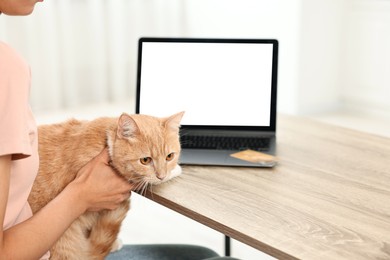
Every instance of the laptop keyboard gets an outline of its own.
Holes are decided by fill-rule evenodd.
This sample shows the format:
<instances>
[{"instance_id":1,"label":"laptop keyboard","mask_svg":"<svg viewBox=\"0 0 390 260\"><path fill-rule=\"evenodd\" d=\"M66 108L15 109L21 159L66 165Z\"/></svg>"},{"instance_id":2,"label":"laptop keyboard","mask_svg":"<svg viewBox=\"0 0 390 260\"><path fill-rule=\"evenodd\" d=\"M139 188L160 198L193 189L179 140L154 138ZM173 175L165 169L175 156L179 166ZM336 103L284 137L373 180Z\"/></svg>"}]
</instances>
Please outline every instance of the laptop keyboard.
<instances>
[{"instance_id":1,"label":"laptop keyboard","mask_svg":"<svg viewBox=\"0 0 390 260\"><path fill-rule=\"evenodd\" d=\"M253 150L262 151L268 150L270 143L270 138L266 137L230 137L226 136L222 137L216 136L200 136L184 135L180 137L180 139L182 148L199 149L207 149L230 150L244 150L249 149Z\"/></svg>"}]
</instances>

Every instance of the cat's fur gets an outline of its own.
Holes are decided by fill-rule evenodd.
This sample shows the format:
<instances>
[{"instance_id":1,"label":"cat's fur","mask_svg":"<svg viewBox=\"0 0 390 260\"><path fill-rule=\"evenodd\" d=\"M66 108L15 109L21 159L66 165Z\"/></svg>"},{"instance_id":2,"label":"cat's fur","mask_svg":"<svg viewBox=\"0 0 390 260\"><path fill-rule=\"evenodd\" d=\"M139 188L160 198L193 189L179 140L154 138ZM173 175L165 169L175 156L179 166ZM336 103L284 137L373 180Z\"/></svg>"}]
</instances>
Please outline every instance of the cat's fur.
<instances>
[{"instance_id":1,"label":"cat's fur","mask_svg":"<svg viewBox=\"0 0 390 260\"><path fill-rule=\"evenodd\" d=\"M112 166L128 180L138 184L138 189L143 189L150 184L158 184L179 175L181 171L178 160L180 154L179 127L183 112L167 118L160 118L144 115L130 115L124 114L119 118L101 118L91 121L85 121L71 120L63 123L50 125L43 125L38 128L40 161L39 172L28 200L34 213L40 209L61 192L75 177L80 168L97 155L107 146L109 151ZM129 201L125 201L118 209L112 211L106 210L99 212L86 212L75 221L51 250L51 259L102 259L111 251L117 249L116 242L121 223L125 217L130 205ZM140 160L145 157L149 157L153 160L148 164L144 165ZM167 156L174 152L173 158ZM51 216L55 218L59 216Z\"/></svg>"}]
</instances>

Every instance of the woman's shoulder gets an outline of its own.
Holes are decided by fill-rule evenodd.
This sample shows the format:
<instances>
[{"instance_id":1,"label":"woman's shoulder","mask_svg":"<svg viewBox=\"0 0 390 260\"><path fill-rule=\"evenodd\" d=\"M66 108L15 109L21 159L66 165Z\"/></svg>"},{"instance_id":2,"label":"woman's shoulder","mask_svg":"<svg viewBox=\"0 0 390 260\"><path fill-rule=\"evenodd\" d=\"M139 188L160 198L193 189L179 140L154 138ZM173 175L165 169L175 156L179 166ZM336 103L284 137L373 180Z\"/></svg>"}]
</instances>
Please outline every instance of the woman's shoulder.
<instances>
[{"instance_id":1,"label":"woman's shoulder","mask_svg":"<svg viewBox=\"0 0 390 260\"><path fill-rule=\"evenodd\" d=\"M0 56L5 57L11 55L15 55L16 53L16 51L10 46L6 43L1 41L0 42Z\"/></svg>"},{"instance_id":2,"label":"woman's shoulder","mask_svg":"<svg viewBox=\"0 0 390 260\"><path fill-rule=\"evenodd\" d=\"M10 73L15 74L27 73L28 76L29 74L29 67L27 63L23 58L16 50L6 43L1 41L0 42L0 74L5 74L3 75L10 74ZM19 73L11 73L13 72L17 72Z\"/></svg>"},{"instance_id":3,"label":"woman's shoulder","mask_svg":"<svg viewBox=\"0 0 390 260\"><path fill-rule=\"evenodd\" d=\"M5 63L9 65L11 63L21 63L25 66L25 62L21 55L13 48L11 46L4 42L0 41L0 64L2 63L4 64Z\"/></svg>"}]
</instances>

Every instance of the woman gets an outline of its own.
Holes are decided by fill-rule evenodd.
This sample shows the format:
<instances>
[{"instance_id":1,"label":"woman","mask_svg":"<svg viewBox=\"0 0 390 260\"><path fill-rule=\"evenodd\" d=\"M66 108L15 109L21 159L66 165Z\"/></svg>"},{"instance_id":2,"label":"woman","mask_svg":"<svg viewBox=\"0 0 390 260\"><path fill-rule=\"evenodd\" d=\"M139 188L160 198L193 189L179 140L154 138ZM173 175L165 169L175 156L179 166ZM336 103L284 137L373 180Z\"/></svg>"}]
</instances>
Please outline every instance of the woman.
<instances>
[{"instance_id":1,"label":"woman","mask_svg":"<svg viewBox=\"0 0 390 260\"><path fill-rule=\"evenodd\" d=\"M75 180L68 185L60 194L41 210L33 216L27 201L34 180L38 171L37 129L28 102L30 83L30 73L28 65L14 50L4 43L0 42L0 226L0 259L44 259L49 257L48 251L71 224L77 218L86 211L112 210L118 207L120 203L129 198L132 186L123 179L115 174L108 164L108 155L106 149L80 170ZM122 250L110 255L108 259L203 259L218 256L215 252L206 248L195 246L163 245L125 246ZM0 0L0 14L15 15L28 15L32 13L36 3L44 0Z\"/></svg>"}]
</instances>

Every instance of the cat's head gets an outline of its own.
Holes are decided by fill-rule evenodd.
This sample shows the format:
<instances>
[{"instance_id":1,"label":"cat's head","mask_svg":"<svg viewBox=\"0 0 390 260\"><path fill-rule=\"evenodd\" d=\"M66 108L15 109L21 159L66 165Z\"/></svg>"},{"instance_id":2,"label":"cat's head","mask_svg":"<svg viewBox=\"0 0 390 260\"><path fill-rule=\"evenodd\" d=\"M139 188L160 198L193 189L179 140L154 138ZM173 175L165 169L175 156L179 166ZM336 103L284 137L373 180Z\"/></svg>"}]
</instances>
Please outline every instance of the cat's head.
<instances>
[{"instance_id":1,"label":"cat's head","mask_svg":"<svg viewBox=\"0 0 390 260\"><path fill-rule=\"evenodd\" d=\"M134 115L122 114L119 118L115 137L109 137L109 151L113 166L127 179L139 185L140 189L146 184L158 184L171 179L181 174L181 169L178 164L181 148L179 134L180 122L184 112L180 112L169 117L161 118L145 115Z\"/></svg>"}]
</instances>

